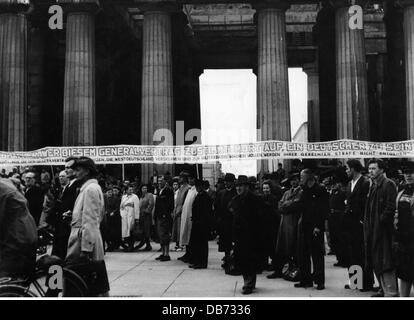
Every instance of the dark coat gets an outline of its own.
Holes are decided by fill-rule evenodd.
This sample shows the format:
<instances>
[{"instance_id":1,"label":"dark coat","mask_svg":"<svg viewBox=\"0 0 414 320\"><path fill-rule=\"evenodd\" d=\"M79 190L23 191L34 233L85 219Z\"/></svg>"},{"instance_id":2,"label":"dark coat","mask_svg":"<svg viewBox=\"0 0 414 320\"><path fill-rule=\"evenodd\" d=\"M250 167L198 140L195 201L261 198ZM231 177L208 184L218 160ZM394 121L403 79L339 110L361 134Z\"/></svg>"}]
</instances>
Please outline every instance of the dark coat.
<instances>
[{"instance_id":1,"label":"dark coat","mask_svg":"<svg viewBox=\"0 0 414 320\"><path fill-rule=\"evenodd\" d=\"M200 191L196 196L193 203L192 208L192 226L191 237L190 242L195 241L208 241L208 234L210 223L212 208L212 201L209 195L204 191Z\"/></svg>"},{"instance_id":2,"label":"dark coat","mask_svg":"<svg viewBox=\"0 0 414 320\"><path fill-rule=\"evenodd\" d=\"M69 211L73 212L74 205L82 184L79 180L75 180L70 186L68 185L62 192L60 196L57 201L55 211L56 216L55 219L55 238L53 247L52 254L56 255L62 258L66 257L68 241L71 230L71 217L63 217L63 213Z\"/></svg>"},{"instance_id":3,"label":"dark coat","mask_svg":"<svg viewBox=\"0 0 414 320\"><path fill-rule=\"evenodd\" d=\"M261 196L263 203L263 224L262 229L265 234L265 242L264 246L265 251L265 255L270 255L273 259L273 255L276 249L276 244L279 228L281 217L278 208L278 204L279 200L273 193L268 195L263 195Z\"/></svg>"},{"instance_id":4,"label":"dark coat","mask_svg":"<svg viewBox=\"0 0 414 320\"><path fill-rule=\"evenodd\" d=\"M258 271L261 266L264 241L264 236L262 228L263 224L263 202L258 196L249 191L245 194L239 195L233 198L231 206L233 211L234 217L233 223L234 251L236 265L240 269L242 273L254 273Z\"/></svg>"},{"instance_id":5,"label":"dark coat","mask_svg":"<svg viewBox=\"0 0 414 320\"><path fill-rule=\"evenodd\" d=\"M37 226L39 223L43 208L44 197L44 193L40 187L35 185L35 186L28 188L25 194L25 196L28 202L29 211L30 213L33 217Z\"/></svg>"},{"instance_id":6,"label":"dark coat","mask_svg":"<svg viewBox=\"0 0 414 320\"><path fill-rule=\"evenodd\" d=\"M232 235L233 215L230 210L229 205L232 200L237 194L235 188L229 190L226 189L222 190L216 194L216 198L214 204L214 210L217 227L217 229L219 236L219 251L222 252L230 251L232 248Z\"/></svg>"},{"instance_id":7,"label":"dark coat","mask_svg":"<svg viewBox=\"0 0 414 320\"><path fill-rule=\"evenodd\" d=\"M363 176L361 176L351 193L351 182L348 183L346 203L345 213L345 217L344 221L347 228L356 228L360 225L364 218L365 207L368 193L369 189L369 181Z\"/></svg>"},{"instance_id":8,"label":"dark coat","mask_svg":"<svg viewBox=\"0 0 414 320\"><path fill-rule=\"evenodd\" d=\"M122 237L121 228L121 221L120 210L121 196L112 196L105 199L106 222L105 229L106 240L111 241L120 241Z\"/></svg>"},{"instance_id":9,"label":"dark coat","mask_svg":"<svg viewBox=\"0 0 414 320\"><path fill-rule=\"evenodd\" d=\"M62 214L70 210L72 213L74 206L75 202L80 190L82 183L76 179L71 185L66 187L63 191L58 201L56 213L57 217L56 218L56 237L63 236L67 236L70 234L71 226L70 227L71 222L71 218L63 218Z\"/></svg>"},{"instance_id":10,"label":"dark coat","mask_svg":"<svg viewBox=\"0 0 414 320\"><path fill-rule=\"evenodd\" d=\"M300 200L294 205L292 209L298 209L301 213L301 226L304 228L308 228L313 229L317 228L323 232L325 228L325 220L327 219L329 212L329 197L328 193L324 187L316 183L310 188L305 186L302 191Z\"/></svg>"},{"instance_id":11,"label":"dark coat","mask_svg":"<svg viewBox=\"0 0 414 320\"><path fill-rule=\"evenodd\" d=\"M366 252L366 265L373 268L376 274L380 274L395 268L392 245L394 215L396 208L397 187L393 181L381 175L370 189L366 204L364 220L364 240Z\"/></svg>"},{"instance_id":12,"label":"dark coat","mask_svg":"<svg viewBox=\"0 0 414 320\"><path fill-rule=\"evenodd\" d=\"M163 191L160 191L160 193L157 197L155 204L155 207L154 216L156 219L161 218L168 218L172 219L172 215L174 208L174 193L172 189L167 186L166 186Z\"/></svg>"},{"instance_id":13,"label":"dark coat","mask_svg":"<svg viewBox=\"0 0 414 320\"><path fill-rule=\"evenodd\" d=\"M28 208L27 201L24 197L9 180L4 179L0 179L0 277L24 275L33 271L36 257L37 231L34 219L30 214Z\"/></svg>"}]
</instances>

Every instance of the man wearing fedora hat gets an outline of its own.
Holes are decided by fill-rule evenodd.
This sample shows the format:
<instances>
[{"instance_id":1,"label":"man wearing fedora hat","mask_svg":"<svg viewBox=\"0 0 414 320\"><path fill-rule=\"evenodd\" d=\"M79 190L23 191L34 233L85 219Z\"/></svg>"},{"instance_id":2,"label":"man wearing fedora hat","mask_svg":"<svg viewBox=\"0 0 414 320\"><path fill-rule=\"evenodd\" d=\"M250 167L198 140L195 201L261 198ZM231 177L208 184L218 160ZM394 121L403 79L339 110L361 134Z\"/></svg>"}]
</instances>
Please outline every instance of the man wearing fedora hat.
<instances>
[{"instance_id":1,"label":"man wearing fedora hat","mask_svg":"<svg viewBox=\"0 0 414 320\"><path fill-rule=\"evenodd\" d=\"M250 190L250 184L246 176L240 175L236 183L237 194L231 202L230 206L233 213L233 229L234 251L234 257L236 266L242 273L244 281L244 285L242 289L242 294L251 294L256 286L256 275L259 271L261 266L264 240L262 231L263 221L263 204L260 198Z\"/></svg>"},{"instance_id":2,"label":"man wearing fedora hat","mask_svg":"<svg viewBox=\"0 0 414 320\"><path fill-rule=\"evenodd\" d=\"M224 268L230 256L230 253L232 249L232 228L233 218L232 214L229 209L229 204L232 198L236 196L236 191L234 187L235 176L231 173L226 173L225 178L224 176L225 189L217 193L216 199L214 203L215 213L219 237L219 246L218 251L225 253L224 259L224 264L221 266Z\"/></svg>"}]
</instances>

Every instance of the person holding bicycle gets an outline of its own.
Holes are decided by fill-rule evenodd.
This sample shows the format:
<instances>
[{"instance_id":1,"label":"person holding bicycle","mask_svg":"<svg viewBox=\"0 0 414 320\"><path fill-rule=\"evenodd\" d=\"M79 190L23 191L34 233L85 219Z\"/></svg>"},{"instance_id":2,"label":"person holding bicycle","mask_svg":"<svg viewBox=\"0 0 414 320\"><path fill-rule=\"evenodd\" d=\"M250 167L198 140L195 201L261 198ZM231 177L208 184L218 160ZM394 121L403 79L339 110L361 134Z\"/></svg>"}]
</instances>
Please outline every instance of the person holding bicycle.
<instances>
[{"instance_id":1,"label":"person holding bicycle","mask_svg":"<svg viewBox=\"0 0 414 320\"><path fill-rule=\"evenodd\" d=\"M33 273L36 261L37 237L37 229L34 218L31 215L28 208L27 201L22 193L18 191L12 182L8 179L0 178L0 278L5 277L11 277L16 278L25 276Z\"/></svg>"}]
</instances>

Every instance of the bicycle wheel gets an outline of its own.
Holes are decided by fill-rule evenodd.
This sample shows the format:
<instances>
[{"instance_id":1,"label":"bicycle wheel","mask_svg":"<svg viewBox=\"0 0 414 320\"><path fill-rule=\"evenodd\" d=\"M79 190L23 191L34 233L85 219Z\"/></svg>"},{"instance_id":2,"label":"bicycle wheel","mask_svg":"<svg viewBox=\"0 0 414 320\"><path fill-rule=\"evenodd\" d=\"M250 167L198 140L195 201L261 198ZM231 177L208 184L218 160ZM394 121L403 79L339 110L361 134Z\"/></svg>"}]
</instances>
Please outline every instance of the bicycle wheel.
<instances>
[{"instance_id":1,"label":"bicycle wheel","mask_svg":"<svg viewBox=\"0 0 414 320\"><path fill-rule=\"evenodd\" d=\"M16 285L2 285L4 286L0 286L0 296L1 298L10 297L36 297L38 296L28 289L28 288Z\"/></svg>"},{"instance_id":2,"label":"bicycle wheel","mask_svg":"<svg viewBox=\"0 0 414 320\"><path fill-rule=\"evenodd\" d=\"M83 279L77 274L74 271L64 268L63 277L63 289L62 296L65 297L87 297L89 291L87 286Z\"/></svg>"}]
</instances>

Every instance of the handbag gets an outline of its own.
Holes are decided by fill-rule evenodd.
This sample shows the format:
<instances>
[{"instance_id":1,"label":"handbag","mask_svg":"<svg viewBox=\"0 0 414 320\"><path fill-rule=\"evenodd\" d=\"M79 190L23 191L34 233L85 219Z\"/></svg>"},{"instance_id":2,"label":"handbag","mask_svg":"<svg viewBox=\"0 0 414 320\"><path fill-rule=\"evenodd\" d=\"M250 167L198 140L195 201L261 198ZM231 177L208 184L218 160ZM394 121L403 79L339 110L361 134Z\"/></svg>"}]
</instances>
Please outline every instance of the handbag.
<instances>
[{"instance_id":1,"label":"handbag","mask_svg":"<svg viewBox=\"0 0 414 320\"><path fill-rule=\"evenodd\" d=\"M110 289L107 271L106 266L104 260L98 261L90 260L81 257L75 260L69 260L65 262L65 267L73 271L82 278L87 286L88 291L87 296L94 297L105 293L109 291ZM67 296L72 296L70 292L67 292Z\"/></svg>"}]
</instances>

